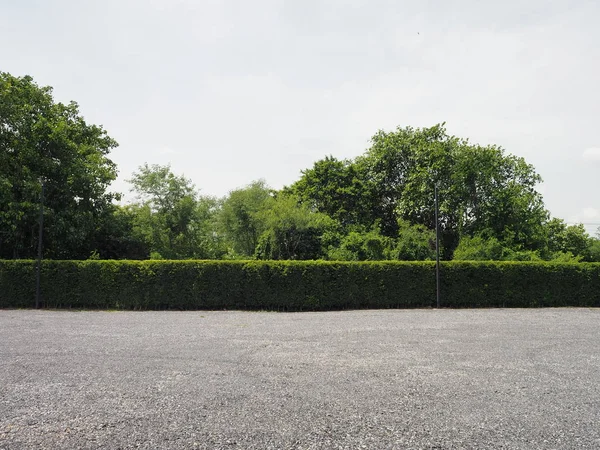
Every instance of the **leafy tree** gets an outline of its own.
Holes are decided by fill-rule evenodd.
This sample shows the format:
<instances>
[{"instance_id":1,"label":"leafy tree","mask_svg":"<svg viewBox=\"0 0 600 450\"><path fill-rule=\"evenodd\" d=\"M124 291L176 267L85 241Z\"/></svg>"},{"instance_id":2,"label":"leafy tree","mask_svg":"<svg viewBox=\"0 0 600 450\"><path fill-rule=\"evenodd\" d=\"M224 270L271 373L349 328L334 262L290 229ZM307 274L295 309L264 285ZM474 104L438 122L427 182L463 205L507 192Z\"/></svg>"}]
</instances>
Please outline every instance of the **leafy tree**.
<instances>
[{"instance_id":1,"label":"leafy tree","mask_svg":"<svg viewBox=\"0 0 600 450\"><path fill-rule=\"evenodd\" d=\"M600 238L592 238L590 241L589 248L588 246L586 261L593 262L600 262Z\"/></svg>"},{"instance_id":2,"label":"leafy tree","mask_svg":"<svg viewBox=\"0 0 600 450\"><path fill-rule=\"evenodd\" d=\"M468 236L463 236L454 253L454 260L469 260L473 261L482 260L528 261L538 261L542 259L538 252L530 250L516 250L507 246L496 238L483 236L479 234L472 237Z\"/></svg>"},{"instance_id":3,"label":"leafy tree","mask_svg":"<svg viewBox=\"0 0 600 450\"><path fill-rule=\"evenodd\" d=\"M406 192L410 191L413 187L408 185L411 173L416 169L431 170L426 166L421 167L415 159L415 152L421 149L429 151L432 143L438 141L441 137L441 130L434 127L423 131L410 128L402 129L398 127L397 132L387 133L381 130L372 137L372 145L363 156L357 158L356 164L360 167L360 171L366 174L366 183L375 199L374 207L381 226L382 231L385 235L392 236L396 235L398 231L398 212L399 201ZM433 228L433 217L429 217L432 210L426 207L433 199L433 183L424 190L416 186L429 198L424 202L420 198L417 204L413 204L415 210L410 218L408 213L403 218L407 219L413 223L420 223L425 225L429 228Z\"/></svg>"},{"instance_id":4,"label":"leafy tree","mask_svg":"<svg viewBox=\"0 0 600 450\"><path fill-rule=\"evenodd\" d=\"M568 226L562 219L554 218L547 222L546 226L547 234L547 244L550 255L554 253L569 253L573 255L583 257L588 256L588 250L590 246L590 237L582 224Z\"/></svg>"},{"instance_id":5,"label":"leafy tree","mask_svg":"<svg viewBox=\"0 0 600 450\"><path fill-rule=\"evenodd\" d=\"M313 167L302 172L302 177L288 188L284 188L284 192L290 193L296 196L313 210L326 214L345 228L358 225L369 227L377 220L373 213L373 203L369 196L369 191L365 185L359 166L348 160L339 161L331 155L324 159L316 162Z\"/></svg>"},{"instance_id":6,"label":"leafy tree","mask_svg":"<svg viewBox=\"0 0 600 450\"><path fill-rule=\"evenodd\" d=\"M587 261L594 262L600 262L600 227L597 228L596 236L590 239L589 247L587 252L588 254Z\"/></svg>"},{"instance_id":7,"label":"leafy tree","mask_svg":"<svg viewBox=\"0 0 600 450\"><path fill-rule=\"evenodd\" d=\"M447 134L443 124L424 129L400 128L393 132L379 131L372 139L373 144L364 156L357 159L357 164L363 166L367 176L367 185L374 190L379 203L378 211L383 233L391 237L398 232L397 221L398 217L434 230L434 186L438 186L440 202L440 224L445 258L450 259L462 234L473 235L484 232L500 241L511 241L511 245L526 250L535 250L543 245L543 222L548 218L541 197L535 190L535 185L541 180L532 167L521 158L508 155L499 147L472 145L467 141Z\"/></svg>"},{"instance_id":8,"label":"leafy tree","mask_svg":"<svg viewBox=\"0 0 600 450\"><path fill-rule=\"evenodd\" d=\"M398 222L399 229L395 247L392 252L391 259L412 261L419 260L430 260L435 258L435 232L422 225L412 225L408 222L401 219Z\"/></svg>"},{"instance_id":9,"label":"leafy tree","mask_svg":"<svg viewBox=\"0 0 600 450\"><path fill-rule=\"evenodd\" d=\"M339 242L329 248L328 259L333 260L359 261L376 260L385 260L390 259L390 252L393 247L393 239L381 235L377 227L367 231L355 229L340 238Z\"/></svg>"},{"instance_id":10,"label":"leafy tree","mask_svg":"<svg viewBox=\"0 0 600 450\"><path fill-rule=\"evenodd\" d=\"M226 242L230 247L230 257L250 258L254 256L260 237L265 230L264 221L259 217L259 213L265 209L268 202L272 200L273 192L262 179L254 182L247 186L230 192L223 202L218 221L220 230Z\"/></svg>"},{"instance_id":11,"label":"leafy tree","mask_svg":"<svg viewBox=\"0 0 600 450\"><path fill-rule=\"evenodd\" d=\"M322 236L326 230L331 229L335 226L335 222L325 214L312 211L306 204L299 204L297 198L289 195L280 194L264 203L265 208L257 214L257 218L262 222L262 227L265 231L261 235L256 250L256 256L260 259L280 259L299 260L318 259L323 256L322 245Z\"/></svg>"},{"instance_id":12,"label":"leafy tree","mask_svg":"<svg viewBox=\"0 0 600 450\"><path fill-rule=\"evenodd\" d=\"M36 256L37 230L41 179L45 180L44 248L46 257L63 258L87 258L93 249L98 222L111 211L111 202L117 196L107 192L108 185L116 178L116 166L108 157L109 152L118 145L102 127L88 124L79 113L78 105L73 101L67 105L54 102L51 87L39 87L30 76L17 77L1 72L0 77L0 258L30 258Z\"/></svg>"},{"instance_id":13,"label":"leafy tree","mask_svg":"<svg viewBox=\"0 0 600 450\"><path fill-rule=\"evenodd\" d=\"M203 249L203 258L214 259L223 259L227 253L227 244L223 236L219 234L218 230L219 222L219 216L222 206L222 202L214 197L206 196L199 196L196 204L194 228L199 239L200 248Z\"/></svg>"},{"instance_id":14,"label":"leafy tree","mask_svg":"<svg viewBox=\"0 0 600 450\"><path fill-rule=\"evenodd\" d=\"M583 256L579 255L575 255L570 252L559 252L551 255L551 257L550 261L555 262L559 262L564 263L568 262L570 263L583 261Z\"/></svg>"},{"instance_id":15,"label":"leafy tree","mask_svg":"<svg viewBox=\"0 0 600 450\"><path fill-rule=\"evenodd\" d=\"M134 234L151 248L151 257L155 258L178 259L197 258L201 259L214 257L219 253L218 248L219 244L213 232L213 221L218 209L218 202L214 199L199 196L190 180L172 173L170 166L153 165L143 164L129 181L133 186L132 191L137 193L138 203L131 205L130 210L134 217Z\"/></svg>"},{"instance_id":16,"label":"leafy tree","mask_svg":"<svg viewBox=\"0 0 600 450\"><path fill-rule=\"evenodd\" d=\"M552 219L545 225L548 233L548 246L539 251L527 250L512 246L508 243L500 241L494 237L480 234L473 237L463 236L454 254L454 260L498 260L533 261L546 260L556 262L578 262L584 260L593 261L593 245L582 226L569 227L560 219Z\"/></svg>"},{"instance_id":17,"label":"leafy tree","mask_svg":"<svg viewBox=\"0 0 600 450\"><path fill-rule=\"evenodd\" d=\"M95 240L93 244L93 253L97 259L132 259L136 260L147 259L150 253L149 243L144 240L143 237L135 232L136 208L129 205L123 206L113 205L111 213L103 216L102 221L98 223L98 229L95 235Z\"/></svg>"},{"instance_id":18,"label":"leafy tree","mask_svg":"<svg viewBox=\"0 0 600 450\"><path fill-rule=\"evenodd\" d=\"M399 231L397 237L389 237L382 234L377 224L369 230L356 227L345 235L341 236L336 239L325 239L329 244L328 258L332 260L354 260L358 261L371 260L426 260L435 258L435 234L421 225L412 225L405 221L400 220L398 225Z\"/></svg>"},{"instance_id":19,"label":"leafy tree","mask_svg":"<svg viewBox=\"0 0 600 450\"><path fill-rule=\"evenodd\" d=\"M344 233L363 233L360 229L370 230L376 225L384 236L398 240L401 223L419 225L429 230L435 229L434 216L434 186L438 186L440 202L440 221L443 258L450 259L462 235L492 237L514 251L542 251L545 245L544 222L549 218L541 197L534 187L540 180L533 167L520 158L505 154L503 149L495 146L483 147L447 134L444 124L422 129L398 128L392 132L380 131L372 137L372 144L365 154L352 161L339 161L332 157L319 161L288 189L313 209L327 214L339 223ZM425 258L430 249L428 245L420 245L424 253L405 252L401 249L397 256L403 258Z\"/></svg>"},{"instance_id":20,"label":"leafy tree","mask_svg":"<svg viewBox=\"0 0 600 450\"><path fill-rule=\"evenodd\" d=\"M462 237L454 253L454 260L471 260L475 261L480 260L501 260L505 259L506 249L499 240L493 237L489 238L485 238L480 235L477 235L472 237L466 236Z\"/></svg>"}]
</instances>

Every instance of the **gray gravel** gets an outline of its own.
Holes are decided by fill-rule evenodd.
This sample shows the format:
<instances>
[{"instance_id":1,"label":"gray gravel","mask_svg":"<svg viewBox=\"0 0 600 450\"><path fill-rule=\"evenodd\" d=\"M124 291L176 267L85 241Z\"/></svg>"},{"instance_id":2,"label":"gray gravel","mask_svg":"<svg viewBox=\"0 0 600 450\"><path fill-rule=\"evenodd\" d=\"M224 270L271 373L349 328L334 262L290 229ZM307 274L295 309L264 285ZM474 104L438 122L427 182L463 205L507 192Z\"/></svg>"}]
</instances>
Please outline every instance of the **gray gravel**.
<instances>
[{"instance_id":1,"label":"gray gravel","mask_svg":"<svg viewBox=\"0 0 600 450\"><path fill-rule=\"evenodd\" d=\"M308 313L220 312L128 312L0 311L0 448L204 448L211 449L424 448L587 449L600 447L600 309L524 309L518 310L402 310Z\"/></svg>"}]
</instances>

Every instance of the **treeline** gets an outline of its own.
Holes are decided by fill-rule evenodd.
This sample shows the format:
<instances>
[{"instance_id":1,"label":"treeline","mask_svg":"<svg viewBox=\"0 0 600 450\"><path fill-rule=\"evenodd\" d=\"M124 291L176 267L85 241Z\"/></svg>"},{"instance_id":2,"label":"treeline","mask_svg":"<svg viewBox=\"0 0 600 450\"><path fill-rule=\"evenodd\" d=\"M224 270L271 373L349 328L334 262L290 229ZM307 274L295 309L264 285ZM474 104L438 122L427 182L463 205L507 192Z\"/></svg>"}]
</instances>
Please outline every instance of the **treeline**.
<instances>
[{"instance_id":1,"label":"treeline","mask_svg":"<svg viewBox=\"0 0 600 450\"><path fill-rule=\"evenodd\" d=\"M448 134L443 124L424 129L398 128L391 132L380 131L372 137L372 145L359 157L348 161L327 156L302 172L300 179L281 190L272 190L262 179L230 192L224 199L204 196L189 179L173 173L169 166L143 164L129 179L136 201L120 206L118 194L108 192L108 185L116 178L117 168L108 155L117 144L102 127L85 123L75 102L65 105L53 101L51 87L39 87L31 78L0 73L0 259L35 258L37 246L41 181L44 185L44 257L54 259L208 259L331 260L426 260L435 258L434 186L439 187L440 238L443 260L527 260L600 261L600 237L590 237L582 225L567 226L563 220L551 217L535 187L542 179L524 159L508 154L501 147L476 145Z\"/></svg>"}]
</instances>

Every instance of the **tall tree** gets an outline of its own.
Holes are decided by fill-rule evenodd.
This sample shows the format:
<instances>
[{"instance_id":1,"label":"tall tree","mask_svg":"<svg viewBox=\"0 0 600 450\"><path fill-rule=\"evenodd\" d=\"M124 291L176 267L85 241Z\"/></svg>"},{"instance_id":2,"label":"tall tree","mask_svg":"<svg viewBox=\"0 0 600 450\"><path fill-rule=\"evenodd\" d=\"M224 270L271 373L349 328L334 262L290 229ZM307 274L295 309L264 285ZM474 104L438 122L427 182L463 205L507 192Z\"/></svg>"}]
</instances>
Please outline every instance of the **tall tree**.
<instances>
[{"instance_id":1,"label":"tall tree","mask_svg":"<svg viewBox=\"0 0 600 450\"><path fill-rule=\"evenodd\" d=\"M173 174L169 166L143 164L129 181L133 186L132 190L137 194L138 202L130 206L130 210L134 215L134 232L150 247L151 257L173 259L200 258L215 258L217 244L214 240L212 222L218 206L217 201L208 197L200 197L190 179Z\"/></svg>"},{"instance_id":2,"label":"tall tree","mask_svg":"<svg viewBox=\"0 0 600 450\"><path fill-rule=\"evenodd\" d=\"M589 246L590 237L587 233L583 224L578 224L569 226L561 219L557 218L553 218L545 224L547 236L547 245L549 253L564 252L569 252L575 255L584 255Z\"/></svg>"},{"instance_id":3,"label":"tall tree","mask_svg":"<svg viewBox=\"0 0 600 450\"><path fill-rule=\"evenodd\" d=\"M101 126L87 124L79 112L78 106L74 101L67 105L54 102L51 87L39 87L30 76L15 77L7 73L0 73L0 258L31 258L36 254L37 230L41 179L45 184L45 222L44 245L46 257L59 258L86 258L93 249L94 235L103 215L109 213L115 195L107 192L108 185L116 178L116 166L107 156L117 144Z\"/></svg>"},{"instance_id":4,"label":"tall tree","mask_svg":"<svg viewBox=\"0 0 600 450\"><path fill-rule=\"evenodd\" d=\"M301 178L283 191L296 196L305 204L315 211L327 214L345 228L358 225L370 227L377 218L374 209L375 204L370 196L371 190L365 185L364 174L360 172L360 166L348 160L338 160L331 155L322 160L315 162L313 167L302 172Z\"/></svg>"},{"instance_id":5,"label":"tall tree","mask_svg":"<svg viewBox=\"0 0 600 450\"><path fill-rule=\"evenodd\" d=\"M544 224L549 216L535 187L542 179L524 159L507 154L500 147L474 145L465 140L448 134L442 123L429 128L398 128L391 132L379 131L372 138L372 144L365 154L352 161L339 161L332 157L319 161L310 169L303 172L302 177L286 190L293 193L313 209L327 214L339 223L347 234L352 232L353 243L358 242L364 231L379 227L382 235L396 240L402 231L400 225L406 222L413 226L420 225L430 230L435 229L434 212L434 189L437 184L440 200L440 223L443 254L446 259L450 259L462 235L471 236L479 235L493 237L506 246L515 250L541 250L545 244ZM426 257L428 246L422 246L423 253L414 254L420 258ZM409 253L400 252L402 258L409 257Z\"/></svg>"},{"instance_id":6,"label":"tall tree","mask_svg":"<svg viewBox=\"0 0 600 450\"><path fill-rule=\"evenodd\" d=\"M231 191L228 196L224 199L219 217L219 228L230 248L230 256L236 257L249 258L254 256L260 237L265 230L264 220L260 216L261 212L266 208L268 203L272 200L273 192L263 180L258 180L245 187Z\"/></svg>"},{"instance_id":7,"label":"tall tree","mask_svg":"<svg viewBox=\"0 0 600 450\"><path fill-rule=\"evenodd\" d=\"M150 254L150 243L139 233L135 230L137 215L136 216L137 207L129 205L113 205L110 214L105 214L97 225L97 230L94 241L92 243L93 249L93 256L102 259L131 259L138 260L147 259Z\"/></svg>"},{"instance_id":8,"label":"tall tree","mask_svg":"<svg viewBox=\"0 0 600 450\"><path fill-rule=\"evenodd\" d=\"M461 234L473 235L483 233L527 250L533 250L543 245L543 222L548 218L541 196L534 188L541 179L534 169L521 158L505 154L503 149L493 146L472 145L467 141L447 134L443 124L424 129L400 128L393 132L380 131L372 138L373 144L364 157L358 158L357 163L364 166L368 175L367 180L378 198L383 233L392 236L396 235L398 219L408 220L411 224L421 224L430 229L435 229L433 203L434 189L437 184L440 198L440 223L445 258L449 259L457 245Z\"/></svg>"},{"instance_id":9,"label":"tall tree","mask_svg":"<svg viewBox=\"0 0 600 450\"><path fill-rule=\"evenodd\" d=\"M261 223L264 230L259 239L255 254L259 259L292 260L301 260L318 259L324 256L322 237L325 232L335 227L335 222L325 214L311 210L307 205L299 203L296 197L284 194L279 194L265 202L263 209L257 213L257 218Z\"/></svg>"},{"instance_id":10,"label":"tall tree","mask_svg":"<svg viewBox=\"0 0 600 450\"><path fill-rule=\"evenodd\" d=\"M593 262L600 262L600 237L596 237L591 239L587 253L586 261Z\"/></svg>"}]
</instances>

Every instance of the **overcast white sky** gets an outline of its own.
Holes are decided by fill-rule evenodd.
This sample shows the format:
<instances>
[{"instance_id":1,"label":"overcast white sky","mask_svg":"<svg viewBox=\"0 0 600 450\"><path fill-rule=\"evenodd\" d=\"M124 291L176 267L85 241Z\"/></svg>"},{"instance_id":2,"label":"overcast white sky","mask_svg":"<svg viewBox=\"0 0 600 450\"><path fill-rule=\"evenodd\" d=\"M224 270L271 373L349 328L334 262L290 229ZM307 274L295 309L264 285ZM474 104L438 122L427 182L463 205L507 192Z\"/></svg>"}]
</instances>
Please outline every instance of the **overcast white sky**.
<instances>
[{"instance_id":1,"label":"overcast white sky","mask_svg":"<svg viewBox=\"0 0 600 450\"><path fill-rule=\"evenodd\" d=\"M0 70L19 76L29 74L41 85L53 85L56 101L76 100L88 122L102 124L121 146L111 154L121 173L113 188L124 193L130 188L125 181L143 162L172 165L173 171L191 178L203 194L221 195L262 177L275 189L294 182L313 162L329 154L348 159L363 153L377 129L391 130L398 126L424 127L445 121L449 132L481 144L497 144L532 163L545 180L540 189L552 214L570 222L583 221L591 233L600 225L600 4L595 0L418 1L220 0L0 0Z\"/></svg>"}]
</instances>

